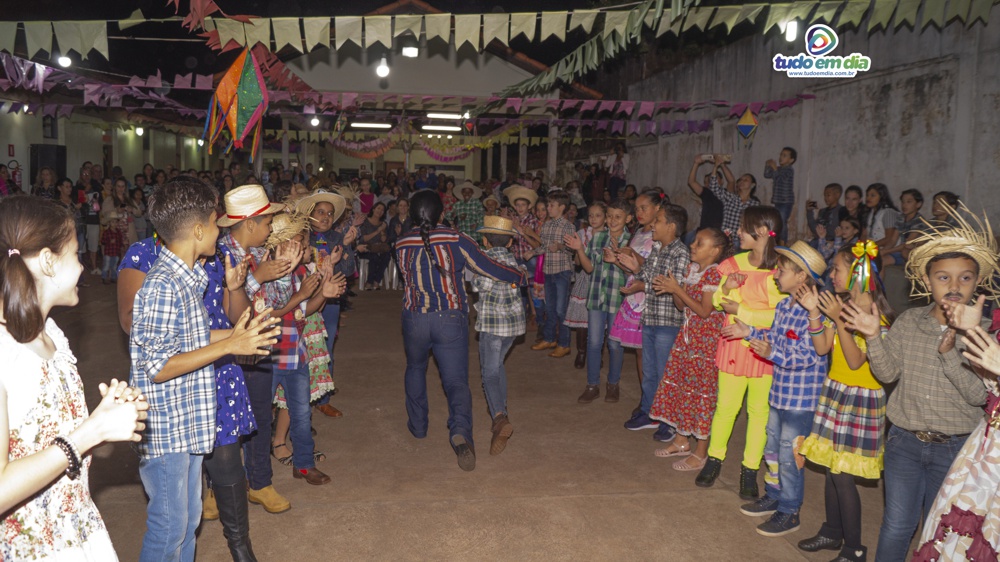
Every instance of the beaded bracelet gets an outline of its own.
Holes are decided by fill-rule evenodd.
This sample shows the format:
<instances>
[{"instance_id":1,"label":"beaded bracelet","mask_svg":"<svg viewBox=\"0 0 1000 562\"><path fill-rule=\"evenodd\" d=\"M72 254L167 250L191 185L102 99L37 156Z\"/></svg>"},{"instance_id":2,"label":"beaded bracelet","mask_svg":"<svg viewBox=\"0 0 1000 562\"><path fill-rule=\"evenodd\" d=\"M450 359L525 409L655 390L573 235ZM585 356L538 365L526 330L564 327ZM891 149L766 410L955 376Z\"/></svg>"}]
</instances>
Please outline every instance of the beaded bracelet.
<instances>
[{"instance_id":1,"label":"beaded bracelet","mask_svg":"<svg viewBox=\"0 0 1000 562\"><path fill-rule=\"evenodd\" d=\"M818 330L814 330L811 328L807 328L808 332L811 336L818 336L825 332L825 326L821 326Z\"/></svg>"},{"instance_id":2,"label":"beaded bracelet","mask_svg":"<svg viewBox=\"0 0 1000 562\"><path fill-rule=\"evenodd\" d=\"M53 440L53 444L59 447L66 456L68 460L68 466L65 472L70 479L74 480L79 477L82 465L81 457L76 447L68 437L62 436L58 436Z\"/></svg>"}]
</instances>

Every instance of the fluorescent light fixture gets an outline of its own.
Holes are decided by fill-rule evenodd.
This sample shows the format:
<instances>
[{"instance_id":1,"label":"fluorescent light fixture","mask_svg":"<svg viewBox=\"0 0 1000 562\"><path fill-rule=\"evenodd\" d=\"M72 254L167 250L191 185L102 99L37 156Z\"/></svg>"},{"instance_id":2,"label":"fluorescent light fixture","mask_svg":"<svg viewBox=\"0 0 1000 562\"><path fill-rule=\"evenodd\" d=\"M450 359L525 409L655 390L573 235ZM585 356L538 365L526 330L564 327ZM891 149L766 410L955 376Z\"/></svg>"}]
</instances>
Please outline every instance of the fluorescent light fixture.
<instances>
[{"instance_id":1,"label":"fluorescent light fixture","mask_svg":"<svg viewBox=\"0 0 1000 562\"><path fill-rule=\"evenodd\" d=\"M381 78L385 78L389 75L390 71L387 61L386 57L383 55L379 64L376 68L376 72L377 76Z\"/></svg>"},{"instance_id":2,"label":"fluorescent light fixture","mask_svg":"<svg viewBox=\"0 0 1000 562\"><path fill-rule=\"evenodd\" d=\"M404 46L402 49L402 56L409 58L416 58L419 54L419 48L415 46Z\"/></svg>"},{"instance_id":3,"label":"fluorescent light fixture","mask_svg":"<svg viewBox=\"0 0 1000 562\"><path fill-rule=\"evenodd\" d=\"M62 67L66 68L72 66L72 59L66 55L62 55L57 58L57 63Z\"/></svg>"},{"instance_id":4,"label":"fluorescent light fixture","mask_svg":"<svg viewBox=\"0 0 1000 562\"><path fill-rule=\"evenodd\" d=\"M136 135L141 137L144 133L144 131L143 127L136 127L135 129L135 133Z\"/></svg>"},{"instance_id":5,"label":"fluorescent light fixture","mask_svg":"<svg viewBox=\"0 0 1000 562\"><path fill-rule=\"evenodd\" d=\"M318 126L319 126L320 122L319 118L317 117L313 117L310 121L311 126L315 127Z\"/></svg>"},{"instance_id":6,"label":"fluorescent light fixture","mask_svg":"<svg viewBox=\"0 0 1000 562\"><path fill-rule=\"evenodd\" d=\"M431 131L454 132L458 132L462 130L460 126L442 125L424 125L420 128L425 131Z\"/></svg>"},{"instance_id":7,"label":"fluorescent light fixture","mask_svg":"<svg viewBox=\"0 0 1000 562\"><path fill-rule=\"evenodd\" d=\"M197 145L199 146L203 146L204 144L204 139L199 138L198 140L197 138Z\"/></svg>"},{"instance_id":8,"label":"fluorescent light fixture","mask_svg":"<svg viewBox=\"0 0 1000 562\"><path fill-rule=\"evenodd\" d=\"M393 124L385 123L359 122L352 122L351 125L352 128L370 129L390 129Z\"/></svg>"},{"instance_id":9,"label":"fluorescent light fixture","mask_svg":"<svg viewBox=\"0 0 1000 562\"><path fill-rule=\"evenodd\" d=\"M427 113L427 118L432 119L440 119L455 120L459 120L463 118L463 114L453 113Z\"/></svg>"},{"instance_id":10,"label":"fluorescent light fixture","mask_svg":"<svg viewBox=\"0 0 1000 562\"><path fill-rule=\"evenodd\" d=\"M794 42L796 40L798 28L798 24L796 20L790 20L785 25L785 37L786 41L790 42Z\"/></svg>"}]
</instances>

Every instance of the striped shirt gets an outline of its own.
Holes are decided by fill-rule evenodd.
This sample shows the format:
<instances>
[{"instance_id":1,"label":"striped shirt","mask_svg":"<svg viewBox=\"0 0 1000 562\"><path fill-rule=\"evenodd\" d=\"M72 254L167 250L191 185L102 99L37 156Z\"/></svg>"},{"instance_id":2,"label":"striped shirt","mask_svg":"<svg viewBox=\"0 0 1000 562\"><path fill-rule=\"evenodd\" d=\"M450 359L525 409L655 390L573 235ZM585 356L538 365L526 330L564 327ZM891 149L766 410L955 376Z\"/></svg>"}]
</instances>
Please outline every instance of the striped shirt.
<instances>
[{"instance_id":1,"label":"striped shirt","mask_svg":"<svg viewBox=\"0 0 1000 562\"><path fill-rule=\"evenodd\" d=\"M603 252L606 247L622 248L626 246L630 234L624 230L613 245L611 242L611 236L607 230L595 232L586 249L586 253L593 266L588 289L587 306L589 310L600 311L608 313L616 313L621 306L624 296L619 290L625 285L626 275L622 269L613 264L606 263L603 258Z\"/></svg>"},{"instance_id":2,"label":"striped shirt","mask_svg":"<svg viewBox=\"0 0 1000 562\"><path fill-rule=\"evenodd\" d=\"M786 297L775 306L773 325L769 330L751 326L751 334L746 339L758 339L771 343L771 354L767 359L773 363L773 379L768 399L770 407L796 411L812 411L816 409L820 393L828 372L828 357L817 355L808 330L808 311L796 302L793 297Z\"/></svg>"},{"instance_id":3,"label":"striped shirt","mask_svg":"<svg viewBox=\"0 0 1000 562\"><path fill-rule=\"evenodd\" d=\"M169 453L205 454L212 451L216 433L215 422L216 398L214 369L211 364L164 382L153 382L171 357L197 350L210 345L210 320L202 298L209 282L205 269L197 261L191 269L168 249L163 247L135 297L133 309L133 321L129 342L131 361L130 385L138 388L150 404L142 441L135 444L135 450L143 457L150 458Z\"/></svg>"},{"instance_id":4,"label":"striped shirt","mask_svg":"<svg viewBox=\"0 0 1000 562\"><path fill-rule=\"evenodd\" d=\"M410 312L427 313L448 310L458 310L469 312L464 281L464 270L468 267L476 274L504 282L522 285L526 283L525 274L520 270L494 262L481 250L475 241L453 229L439 225L429 232L430 244L435 260L427 253L418 230L413 230L401 236L395 245L396 261L400 268L405 283L403 305ZM443 276L434 265L439 264L444 270Z\"/></svg>"}]
</instances>

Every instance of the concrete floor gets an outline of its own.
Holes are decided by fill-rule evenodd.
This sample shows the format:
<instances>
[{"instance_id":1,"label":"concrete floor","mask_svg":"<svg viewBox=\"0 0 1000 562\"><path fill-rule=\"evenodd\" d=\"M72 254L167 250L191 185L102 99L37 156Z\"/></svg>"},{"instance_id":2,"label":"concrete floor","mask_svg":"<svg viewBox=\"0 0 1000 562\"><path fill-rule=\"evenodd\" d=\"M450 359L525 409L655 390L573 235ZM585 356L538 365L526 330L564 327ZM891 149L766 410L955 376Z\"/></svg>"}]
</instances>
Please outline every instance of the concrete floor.
<instances>
[{"instance_id":1,"label":"concrete floor","mask_svg":"<svg viewBox=\"0 0 1000 562\"><path fill-rule=\"evenodd\" d=\"M696 488L693 473L677 473L670 468L673 459L655 458L652 431L630 432L621 427L640 398L633 354L627 354L620 403L576 404L585 383L585 373L572 367L573 356L554 360L518 342L507 361L510 416L516 430L504 454L489 457L489 417L481 387L475 341L470 342L470 372L479 456L475 472L461 472L447 442L446 405L433 365L429 377L431 423L428 437L418 441L407 432L402 380L405 363L399 326L400 292L362 293L346 317L338 343L335 379L340 391L332 402L346 414L340 420L314 415L318 446L329 458L318 466L334 480L319 488L291 478L290 469L275 462L274 486L292 501L293 510L275 516L250 506L253 546L260 560L300 560L336 558L352 560L756 560L831 560L836 553L807 554L796 549L795 542L813 535L824 519L822 471L808 470L801 531L771 540L754 532L761 520L740 514L737 487L744 423L741 415L720 480L710 489ZM77 354L90 405L96 404L98 382L128 375L127 342L117 323L114 289L88 277L93 286L81 289L81 305L55 314ZM137 470L137 457L125 445L110 445L95 451L90 486L121 559L136 560L144 531L145 501ZM882 491L873 485L862 488L865 544L874 551L882 510ZM229 558L219 522L201 525L197 559L218 562Z\"/></svg>"}]
</instances>

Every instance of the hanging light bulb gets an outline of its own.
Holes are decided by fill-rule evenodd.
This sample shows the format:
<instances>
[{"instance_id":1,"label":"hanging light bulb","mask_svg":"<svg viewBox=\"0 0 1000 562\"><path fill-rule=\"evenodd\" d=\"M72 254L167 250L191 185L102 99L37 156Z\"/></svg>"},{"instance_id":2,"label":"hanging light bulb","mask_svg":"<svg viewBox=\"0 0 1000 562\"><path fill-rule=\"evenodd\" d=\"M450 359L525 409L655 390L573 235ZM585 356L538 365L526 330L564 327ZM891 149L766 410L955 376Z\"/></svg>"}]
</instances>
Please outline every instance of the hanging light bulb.
<instances>
[{"instance_id":1,"label":"hanging light bulb","mask_svg":"<svg viewBox=\"0 0 1000 562\"><path fill-rule=\"evenodd\" d=\"M320 122L319 118L318 117L314 117L310 120L310 124L314 127L319 126Z\"/></svg>"},{"instance_id":2,"label":"hanging light bulb","mask_svg":"<svg viewBox=\"0 0 1000 562\"><path fill-rule=\"evenodd\" d=\"M197 138L197 145L199 146L203 146L204 144L204 139L199 138L198 140Z\"/></svg>"},{"instance_id":3,"label":"hanging light bulb","mask_svg":"<svg viewBox=\"0 0 1000 562\"><path fill-rule=\"evenodd\" d=\"M796 20L790 20L785 25L785 37L786 41L791 42L795 41L797 35L798 25Z\"/></svg>"},{"instance_id":4,"label":"hanging light bulb","mask_svg":"<svg viewBox=\"0 0 1000 562\"><path fill-rule=\"evenodd\" d=\"M64 68L72 66L72 59L65 55L61 55L57 59L57 63Z\"/></svg>"},{"instance_id":5,"label":"hanging light bulb","mask_svg":"<svg viewBox=\"0 0 1000 562\"><path fill-rule=\"evenodd\" d=\"M142 127L136 127L135 130L135 134L140 137L143 136L144 132L144 128Z\"/></svg>"},{"instance_id":6,"label":"hanging light bulb","mask_svg":"<svg viewBox=\"0 0 1000 562\"><path fill-rule=\"evenodd\" d=\"M376 73L378 77L383 78L387 77L390 72L386 57L383 55L379 64L376 68Z\"/></svg>"}]
</instances>

